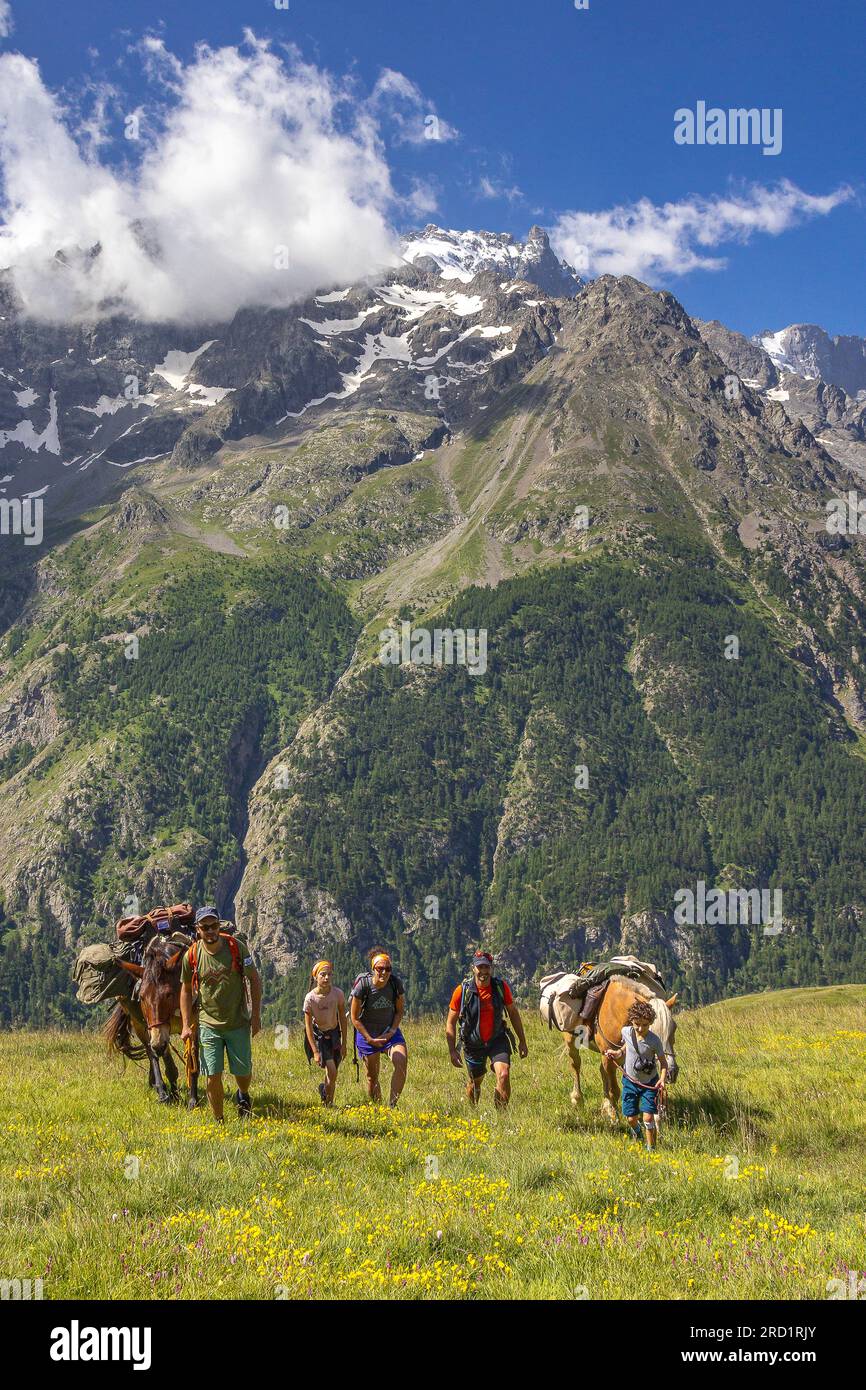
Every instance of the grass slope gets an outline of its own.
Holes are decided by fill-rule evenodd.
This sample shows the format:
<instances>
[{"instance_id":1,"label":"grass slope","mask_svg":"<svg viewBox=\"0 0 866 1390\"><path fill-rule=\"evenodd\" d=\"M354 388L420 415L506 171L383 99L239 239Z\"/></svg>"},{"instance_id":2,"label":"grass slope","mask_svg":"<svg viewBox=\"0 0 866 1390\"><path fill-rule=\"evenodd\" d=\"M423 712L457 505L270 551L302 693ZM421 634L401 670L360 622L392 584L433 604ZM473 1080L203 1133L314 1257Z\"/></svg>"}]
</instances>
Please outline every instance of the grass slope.
<instances>
[{"instance_id":1,"label":"grass slope","mask_svg":"<svg viewBox=\"0 0 866 1390\"><path fill-rule=\"evenodd\" d=\"M865 1179L855 1081L866 1064L865 987L859 985L749 996L683 1014L676 1039L681 1071L661 1149L650 1156L602 1122L597 1065L585 1067L586 1112L573 1115L560 1043L529 1013L530 1058L514 1065L514 1104L506 1116L493 1112L489 1083L479 1112L470 1115L462 1100L462 1079L449 1066L438 1022L409 1022L410 1076L403 1102L396 1112L363 1103L349 1066L343 1070L334 1111L322 1111L295 1031L282 1051L270 1031L255 1046L255 1119L245 1128L232 1113L219 1134L206 1113L163 1109L146 1092L143 1071L107 1066L96 1036L29 1032L0 1035L3 1074L12 1079L0 1136L0 1265L9 1277L43 1278L45 1298L179 1298L198 1296L203 1288L234 1298L454 1298L605 1299L826 1298L828 1281L866 1270Z\"/></svg>"}]
</instances>

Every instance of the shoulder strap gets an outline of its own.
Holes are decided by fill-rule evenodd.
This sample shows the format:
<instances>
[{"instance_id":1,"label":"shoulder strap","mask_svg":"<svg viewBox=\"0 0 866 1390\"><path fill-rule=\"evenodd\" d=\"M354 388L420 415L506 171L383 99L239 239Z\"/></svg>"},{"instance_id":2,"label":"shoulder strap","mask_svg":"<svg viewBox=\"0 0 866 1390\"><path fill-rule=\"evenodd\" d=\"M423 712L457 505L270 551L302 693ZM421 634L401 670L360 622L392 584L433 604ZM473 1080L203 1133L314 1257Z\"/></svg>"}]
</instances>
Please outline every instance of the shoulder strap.
<instances>
[{"instance_id":1,"label":"shoulder strap","mask_svg":"<svg viewBox=\"0 0 866 1390\"><path fill-rule=\"evenodd\" d=\"M224 940L228 942L232 959L233 968L240 974L244 975L244 967L240 957L240 951L237 942L231 933L220 932L220 937Z\"/></svg>"},{"instance_id":2,"label":"shoulder strap","mask_svg":"<svg viewBox=\"0 0 866 1390\"><path fill-rule=\"evenodd\" d=\"M191 966L191 985L193 996L197 996L199 992L198 972L197 949L198 942L196 939L192 944L189 951Z\"/></svg>"},{"instance_id":3,"label":"shoulder strap","mask_svg":"<svg viewBox=\"0 0 866 1390\"><path fill-rule=\"evenodd\" d=\"M473 982L470 978L461 982L461 993L460 1006L458 1016L458 1035L461 1045L464 1041L464 1035L467 1023L467 1000L469 996L469 989Z\"/></svg>"}]
</instances>

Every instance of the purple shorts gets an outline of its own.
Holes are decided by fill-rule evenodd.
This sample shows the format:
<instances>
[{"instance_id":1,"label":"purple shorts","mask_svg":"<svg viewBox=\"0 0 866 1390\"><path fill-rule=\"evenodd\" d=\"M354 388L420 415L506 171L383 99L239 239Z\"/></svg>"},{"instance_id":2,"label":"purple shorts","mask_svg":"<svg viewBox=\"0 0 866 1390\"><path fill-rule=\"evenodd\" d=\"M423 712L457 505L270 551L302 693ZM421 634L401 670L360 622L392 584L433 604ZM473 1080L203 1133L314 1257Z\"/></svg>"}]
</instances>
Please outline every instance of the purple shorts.
<instances>
[{"instance_id":1,"label":"purple shorts","mask_svg":"<svg viewBox=\"0 0 866 1390\"><path fill-rule=\"evenodd\" d=\"M399 1028L386 1045L374 1047L369 1044L356 1029L355 1037L358 1056L365 1057L382 1053L389 1054L394 1045L401 1044L407 1046L405 1038Z\"/></svg>"}]
</instances>

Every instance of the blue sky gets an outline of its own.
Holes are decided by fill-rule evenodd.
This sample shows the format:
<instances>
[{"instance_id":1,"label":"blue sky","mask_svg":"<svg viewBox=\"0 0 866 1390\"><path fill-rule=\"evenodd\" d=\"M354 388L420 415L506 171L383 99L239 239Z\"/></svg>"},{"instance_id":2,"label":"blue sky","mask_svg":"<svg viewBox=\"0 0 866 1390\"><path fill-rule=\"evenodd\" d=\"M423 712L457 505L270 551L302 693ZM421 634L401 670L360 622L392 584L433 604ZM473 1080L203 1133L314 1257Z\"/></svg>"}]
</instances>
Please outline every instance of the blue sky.
<instances>
[{"instance_id":1,"label":"blue sky","mask_svg":"<svg viewBox=\"0 0 866 1390\"><path fill-rule=\"evenodd\" d=\"M271 0L184 0L159 16L160 0L61 0L39 7L11 2L14 27L2 47L38 61L44 86L75 107L77 96L110 83L115 92L97 158L109 165L130 155L122 139L122 111L149 107L158 98L133 47L146 33L159 34L167 52L187 66L200 40L214 48L240 44L246 27L275 44L295 43L306 61L338 78L351 77L360 102L369 97L384 69L399 73L422 94L413 115L435 112L457 135L441 141L400 139L399 104L381 100L375 112L395 191L425 190L414 205L391 204L386 216L398 228L434 220L445 226L506 230L522 236L533 222L561 229L565 213L597 214L592 235L603 245L612 211L646 200L657 210L668 204L692 217L694 230L657 264L649 263L640 277L669 289L697 316L718 318L746 333L799 321L821 322L831 333L866 333L863 80L864 9L848 0L734 0L712 7L689 0L590 0L589 11L576 11L572 0L294 0L278 11ZM674 110L706 104L783 109L782 153L767 157L758 146L679 146L673 140ZM830 212L796 205L779 236L756 230L743 242L726 233L714 246L699 243L716 222L717 199L732 198L772 213L779 183L786 180L801 194L822 199L846 189ZM688 258L683 252L725 260L725 268L674 273ZM646 237L656 234L659 215L647 213Z\"/></svg>"}]
</instances>

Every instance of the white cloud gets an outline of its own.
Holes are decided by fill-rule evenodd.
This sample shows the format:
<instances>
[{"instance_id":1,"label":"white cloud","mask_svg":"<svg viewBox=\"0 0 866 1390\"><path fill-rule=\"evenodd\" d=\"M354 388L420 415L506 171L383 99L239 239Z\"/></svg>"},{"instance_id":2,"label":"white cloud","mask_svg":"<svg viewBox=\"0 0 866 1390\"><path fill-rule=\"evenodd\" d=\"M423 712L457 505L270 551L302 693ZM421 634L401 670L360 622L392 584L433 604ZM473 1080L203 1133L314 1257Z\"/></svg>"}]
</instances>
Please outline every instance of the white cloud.
<instances>
[{"instance_id":1,"label":"white cloud","mask_svg":"<svg viewBox=\"0 0 866 1390\"><path fill-rule=\"evenodd\" d=\"M0 0L0 38L8 37L14 29L14 23L9 0Z\"/></svg>"},{"instance_id":2,"label":"white cloud","mask_svg":"<svg viewBox=\"0 0 866 1390\"><path fill-rule=\"evenodd\" d=\"M413 217L427 217L438 210L438 196L434 187L431 183L414 178L410 193L401 199L402 204Z\"/></svg>"},{"instance_id":3,"label":"white cloud","mask_svg":"<svg viewBox=\"0 0 866 1390\"><path fill-rule=\"evenodd\" d=\"M495 181L486 175L482 175L475 192L478 196L487 199L504 199L510 202L520 201L525 197L522 191L516 184L510 187Z\"/></svg>"},{"instance_id":4,"label":"white cloud","mask_svg":"<svg viewBox=\"0 0 866 1390\"><path fill-rule=\"evenodd\" d=\"M599 212L566 212L549 231L555 251L583 274L628 274L644 279L683 274L693 270L720 270L726 266L725 258L704 254L708 250L730 242L746 243L756 232L777 235L811 217L824 216L853 196L853 190L845 186L823 197L806 194L787 179L772 187L753 185L740 195L689 198L657 206L647 199Z\"/></svg>"},{"instance_id":5,"label":"white cloud","mask_svg":"<svg viewBox=\"0 0 866 1390\"><path fill-rule=\"evenodd\" d=\"M375 84L368 103L371 111L378 117L388 119L395 127L394 142L422 145L428 142L447 142L458 138L458 131L438 114L417 86L403 74L391 69L384 69Z\"/></svg>"},{"instance_id":6,"label":"white cloud","mask_svg":"<svg viewBox=\"0 0 866 1390\"><path fill-rule=\"evenodd\" d=\"M162 93L144 141L127 143L126 166L100 158L105 109L98 110L91 127L72 130L69 115L43 83L37 64L18 54L0 55L0 145L4 190L0 264L11 267L27 312L48 319L84 318L121 310L146 319L220 320L245 304L285 305L329 285L361 279L399 258L387 211L397 203L375 121L368 109L326 73L302 62L295 51L285 61L247 32L242 48L200 48L185 67L156 38L145 41L146 58Z\"/></svg>"}]
</instances>

